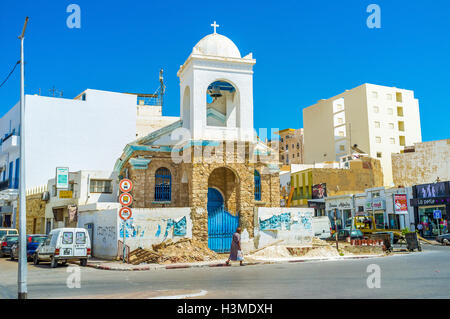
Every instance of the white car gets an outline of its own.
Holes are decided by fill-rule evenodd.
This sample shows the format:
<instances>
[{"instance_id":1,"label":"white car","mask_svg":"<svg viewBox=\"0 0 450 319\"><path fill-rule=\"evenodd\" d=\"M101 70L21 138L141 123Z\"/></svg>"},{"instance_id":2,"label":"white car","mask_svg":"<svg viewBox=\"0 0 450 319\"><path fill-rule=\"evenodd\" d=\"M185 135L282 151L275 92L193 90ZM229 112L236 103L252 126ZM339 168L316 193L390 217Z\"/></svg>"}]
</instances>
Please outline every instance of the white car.
<instances>
[{"instance_id":1,"label":"white car","mask_svg":"<svg viewBox=\"0 0 450 319\"><path fill-rule=\"evenodd\" d=\"M61 228L52 230L45 241L37 248L33 258L34 265L38 265L40 261L50 261L50 266L53 268L57 267L59 260L64 265L70 260L79 260L81 266L86 266L88 258L91 257L91 245L89 235L87 230L83 228Z\"/></svg>"}]
</instances>

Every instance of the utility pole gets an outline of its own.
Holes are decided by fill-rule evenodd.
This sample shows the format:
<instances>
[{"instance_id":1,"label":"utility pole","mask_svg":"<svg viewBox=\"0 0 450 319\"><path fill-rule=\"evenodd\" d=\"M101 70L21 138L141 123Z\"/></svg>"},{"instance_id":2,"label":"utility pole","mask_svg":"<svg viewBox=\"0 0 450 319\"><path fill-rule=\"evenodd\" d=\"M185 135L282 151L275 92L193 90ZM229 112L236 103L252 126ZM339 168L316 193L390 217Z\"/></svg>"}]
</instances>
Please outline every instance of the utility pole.
<instances>
[{"instance_id":1,"label":"utility pole","mask_svg":"<svg viewBox=\"0 0 450 319\"><path fill-rule=\"evenodd\" d=\"M21 74L20 97L20 123L21 127L20 134L20 166L19 189L19 239L18 282L18 299L27 299L27 252L26 229L26 196L25 173L25 131L25 106L24 83L24 36L29 18L26 17L22 33L19 37L21 41Z\"/></svg>"}]
</instances>

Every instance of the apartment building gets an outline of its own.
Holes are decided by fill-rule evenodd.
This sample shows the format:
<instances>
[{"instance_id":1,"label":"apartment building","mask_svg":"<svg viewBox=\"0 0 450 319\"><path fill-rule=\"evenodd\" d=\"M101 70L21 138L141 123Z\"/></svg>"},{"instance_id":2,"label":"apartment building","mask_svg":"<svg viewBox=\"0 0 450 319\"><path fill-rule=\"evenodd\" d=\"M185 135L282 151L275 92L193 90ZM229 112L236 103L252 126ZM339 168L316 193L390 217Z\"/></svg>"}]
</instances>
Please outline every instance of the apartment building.
<instances>
[{"instance_id":1,"label":"apartment building","mask_svg":"<svg viewBox=\"0 0 450 319\"><path fill-rule=\"evenodd\" d=\"M384 177L384 186L393 186L391 153L400 153L406 145L411 145L422 141L419 111L419 102L414 96L414 92L409 90L371 84L367 83L330 98L321 100L313 105L303 109L304 131L304 163L310 163L328 161L337 161L343 156L351 154L355 147L372 157L380 160Z\"/></svg>"},{"instance_id":2,"label":"apartment building","mask_svg":"<svg viewBox=\"0 0 450 319\"><path fill-rule=\"evenodd\" d=\"M279 159L284 165L297 164L303 164L303 151L304 147L303 132L303 128L298 129L294 129L288 128L274 133L280 135L279 146Z\"/></svg>"}]
</instances>

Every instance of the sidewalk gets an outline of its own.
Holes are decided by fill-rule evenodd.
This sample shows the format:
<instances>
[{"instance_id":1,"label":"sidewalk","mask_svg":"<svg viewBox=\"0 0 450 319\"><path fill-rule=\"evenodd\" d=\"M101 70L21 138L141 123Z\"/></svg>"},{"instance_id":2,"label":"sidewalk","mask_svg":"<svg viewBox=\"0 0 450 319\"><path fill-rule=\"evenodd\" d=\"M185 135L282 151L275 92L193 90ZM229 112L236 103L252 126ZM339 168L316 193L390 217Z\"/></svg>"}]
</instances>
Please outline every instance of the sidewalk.
<instances>
[{"instance_id":1,"label":"sidewalk","mask_svg":"<svg viewBox=\"0 0 450 319\"><path fill-rule=\"evenodd\" d=\"M207 267L228 267L225 265L226 259L210 261L189 263L161 264L149 264L133 265L124 263L121 261L113 261L97 259L93 258L88 261L87 267L105 270L124 271L139 271L146 270L169 269L196 268ZM311 258L297 257L276 258L268 259L252 259L246 258L244 262L244 266L256 265L289 263L300 262L323 261L328 261L345 260L384 257L384 253L379 255L357 255L333 257L309 257ZM230 267L239 267L238 262L232 262ZM73 263L78 264L78 261Z\"/></svg>"}]
</instances>

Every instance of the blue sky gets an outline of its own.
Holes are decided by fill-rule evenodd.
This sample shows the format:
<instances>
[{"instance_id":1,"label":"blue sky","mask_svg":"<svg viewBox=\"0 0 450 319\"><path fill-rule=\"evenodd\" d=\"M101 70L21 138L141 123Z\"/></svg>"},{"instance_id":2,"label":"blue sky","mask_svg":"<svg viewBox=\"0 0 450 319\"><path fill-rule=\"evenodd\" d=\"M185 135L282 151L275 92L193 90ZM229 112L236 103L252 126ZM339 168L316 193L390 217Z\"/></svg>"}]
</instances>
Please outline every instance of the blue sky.
<instances>
[{"instance_id":1,"label":"blue sky","mask_svg":"<svg viewBox=\"0 0 450 319\"><path fill-rule=\"evenodd\" d=\"M176 72L191 52L193 46L204 36L212 32L210 25L215 19L220 26L217 31L233 40L244 56L251 51L257 62L254 69L254 111L255 127L297 128L302 126L302 109L323 98L328 98L366 82L414 90L420 104L423 141L449 138L450 103L448 97L450 90L450 1L377 0L255 1L117 1L75 0L67 1L3 0L0 4L0 82L4 79L14 63L19 59L19 41L17 37L21 32L25 16L30 16L26 39L26 94L37 94L40 87L44 96L53 86L63 91L65 97L72 98L87 88L127 92L154 92L158 86L158 70L164 68L167 88L164 115L179 115L179 87ZM19 68L0 90L0 117L4 114L19 100ZM366 26L367 6L376 2L381 8L381 29L370 29ZM66 8L71 2L81 6L81 29L68 29Z\"/></svg>"}]
</instances>

